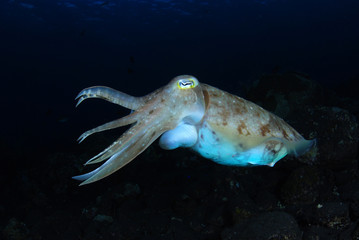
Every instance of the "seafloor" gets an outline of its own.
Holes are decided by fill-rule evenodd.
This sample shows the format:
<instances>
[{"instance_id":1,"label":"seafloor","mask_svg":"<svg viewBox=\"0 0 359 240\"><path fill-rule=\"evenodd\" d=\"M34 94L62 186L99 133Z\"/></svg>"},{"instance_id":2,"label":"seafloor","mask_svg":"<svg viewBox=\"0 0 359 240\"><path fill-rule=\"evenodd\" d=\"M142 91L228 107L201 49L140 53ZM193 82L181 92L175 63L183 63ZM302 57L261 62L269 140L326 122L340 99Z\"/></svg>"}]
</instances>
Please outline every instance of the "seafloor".
<instances>
[{"instance_id":1,"label":"seafloor","mask_svg":"<svg viewBox=\"0 0 359 240\"><path fill-rule=\"evenodd\" d=\"M109 144L119 133L109 132L93 136L80 145L75 145L44 156L39 152L23 156L2 144L2 158L7 165L1 177L0 226L2 239L10 240L31 239L35 240L44 239L127 239L176 239L181 240L216 239L229 240L242 239L275 240L359 239L359 217L358 126L359 102L354 90L347 86L333 90L326 89L305 75L291 72L281 74L275 73L264 76L246 90L246 97L282 117L307 138L317 138L317 149L300 158L286 157L274 167L239 168L218 165L187 150L164 151L155 144L124 168L100 182L80 187L71 177L89 169L81 165ZM17 166L18 162L29 162L23 166Z\"/></svg>"}]
</instances>

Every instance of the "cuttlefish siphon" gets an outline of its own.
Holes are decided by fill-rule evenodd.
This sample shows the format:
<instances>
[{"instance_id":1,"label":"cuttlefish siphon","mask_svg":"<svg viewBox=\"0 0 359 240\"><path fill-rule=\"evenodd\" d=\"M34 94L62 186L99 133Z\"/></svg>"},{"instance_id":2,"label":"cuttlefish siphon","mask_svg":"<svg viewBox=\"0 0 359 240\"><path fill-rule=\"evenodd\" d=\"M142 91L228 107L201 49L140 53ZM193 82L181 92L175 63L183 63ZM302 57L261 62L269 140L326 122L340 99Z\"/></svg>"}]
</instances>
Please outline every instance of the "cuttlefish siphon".
<instances>
[{"instance_id":1,"label":"cuttlefish siphon","mask_svg":"<svg viewBox=\"0 0 359 240\"><path fill-rule=\"evenodd\" d=\"M101 179L117 171L135 158L160 136L159 145L164 149L171 150L179 147L190 148L204 157L210 159L219 164L235 166L246 166L265 165L272 166L288 154L298 156L306 152L315 144L315 140L306 140L293 128L279 117L265 110L261 107L249 101L209 85L200 83L195 77L188 75L181 75L173 79L165 86L143 97L134 97L108 87L98 86L87 88L81 91L76 98L78 102L76 106L86 99L91 98L100 98L132 110L131 114L95 128L84 133L79 138L80 143L91 134L131 124L129 129L106 149L85 163L90 164L105 161L102 165L90 172L72 178L83 181L81 185L91 183Z\"/></svg>"}]
</instances>

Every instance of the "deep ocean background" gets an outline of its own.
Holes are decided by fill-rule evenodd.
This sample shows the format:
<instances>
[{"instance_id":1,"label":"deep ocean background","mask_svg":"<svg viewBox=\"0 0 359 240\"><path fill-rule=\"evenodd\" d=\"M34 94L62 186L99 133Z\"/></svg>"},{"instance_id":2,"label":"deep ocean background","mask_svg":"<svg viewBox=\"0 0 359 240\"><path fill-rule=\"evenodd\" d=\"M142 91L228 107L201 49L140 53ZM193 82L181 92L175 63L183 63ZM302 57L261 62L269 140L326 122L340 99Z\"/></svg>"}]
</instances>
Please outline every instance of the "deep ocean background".
<instances>
[{"instance_id":1,"label":"deep ocean background","mask_svg":"<svg viewBox=\"0 0 359 240\"><path fill-rule=\"evenodd\" d=\"M81 89L94 85L106 85L137 96L144 95L164 85L175 76L182 74L194 74L199 80L226 90L236 89L240 94L239 84L255 80L260 74L270 72L277 67L286 70L293 70L305 73L328 86L339 85L353 78L358 78L359 34L358 1L263 1L249 0L227 1L60 1L4 1L0 2L0 32L1 36L0 53L1 76L3 87L1 97L3 117L2 140L18 147L30 149L72 141L70 135L78 136L84 129L109 118L109 111L85 106L75 112L73 99Z\"/></svg>"},{"instance_id":2,"label":"deep ocean background","mask_svg":"<svg viewBox=\"0 0 359 240\"><path fill-rule=\"evenodd\" d=\"M1 0L0 5L0 34L1 124L0 147L2 151L0 177L4 197L0 203L0 212L4 217L0 222L1 227L8 226L12 215L11 209L23 206L28 192L15 189L28 180L29 175L26 171L35 169L36 178L41 179L46 186L47 178L41 176L42 172L57 166L47 166L47 156L62 152L71 153L75 158L89 151L85 146L77 145L76 139L84 131L127 114L127 110L100 100L88 100L76 109L74 97L84 88L95 85L108 86L135 96L142 96L164 85L177 75L188 74L196 76L200 81L241 96L245 95L254 82L266 74L276 74L295 72L305 76L342 98L356 98L359 73L359 2L355 0L336 1L280 0L152 0L113 0L105 1L70 0L66 1L24 0ZM113 185L113 181L104 181L103 185L97 185L90 190L89 198L95 198L99 190ZM73 170L62 176L70 181L71 173L79 174L78 169L66 160L67 167ZM69 193L60 193L67 195L77 191L86 192L74 182ZM17 220L27 222L29 217L22 217L18 211L13 211ZM322 106L338 106L334 100ZM74 204L69 212L76 212L78 206ZM49 235L43 234L42 239L48 239ZM31 238L40 239L32 233ZM257 97L252 91L253 101ZM354 115L359 111L351 110ZM46 190L42 189L42 193L46 195ZM130 178L137 179L129 173Z\"/></svg>"}]
</instances>

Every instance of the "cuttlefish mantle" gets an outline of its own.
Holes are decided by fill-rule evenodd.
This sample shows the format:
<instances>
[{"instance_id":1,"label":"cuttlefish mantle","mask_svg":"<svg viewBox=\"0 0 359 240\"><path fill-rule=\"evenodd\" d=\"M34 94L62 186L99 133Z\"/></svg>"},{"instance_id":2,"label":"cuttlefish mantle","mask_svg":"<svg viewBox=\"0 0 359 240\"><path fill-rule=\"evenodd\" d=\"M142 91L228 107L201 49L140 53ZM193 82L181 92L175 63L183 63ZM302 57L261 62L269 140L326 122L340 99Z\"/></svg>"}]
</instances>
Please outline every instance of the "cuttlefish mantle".
<instances>
[{"instance_id":1,"label":"cuttlefish mantle","mask_svg":"<svg viewBox=\"0 0 359 240\"><path fill-rule=\"evenodd\" d=\"M272 166L288 154L299 156L315 145L315 140L306 140L294 129L279 117L265 110L261 107L249 101L216 88L199 82L195 77L188 75L182 75L173 79L165 86L143 97L134 97L108 87L98 86L88 88L81 91L76 98L79 104L87 98L100 98L132 110L131 114L95 128L84 133L79 138L79 143L91 134L131 124L129 129L106 149L85 163L90 164L106 161L100 166L89 173L73 177L75 179L84 181L81 185L97 181L120 169L135 158L160 136L159 144L164 149L170 150L180 147L189 148L197 152L202 156L220 164L236 166L248 166L263 165Z\"/></svg>"}]
</instances>

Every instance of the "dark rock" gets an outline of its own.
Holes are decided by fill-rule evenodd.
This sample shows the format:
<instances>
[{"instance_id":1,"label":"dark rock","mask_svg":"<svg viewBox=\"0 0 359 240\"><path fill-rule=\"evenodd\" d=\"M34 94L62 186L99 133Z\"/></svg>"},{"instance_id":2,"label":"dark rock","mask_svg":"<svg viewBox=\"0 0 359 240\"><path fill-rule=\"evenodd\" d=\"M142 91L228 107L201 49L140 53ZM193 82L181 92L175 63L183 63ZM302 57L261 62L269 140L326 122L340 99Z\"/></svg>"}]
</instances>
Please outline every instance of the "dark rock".
<instances>
[{"instance_id":1,"label":"dark rock","mask_svg":"<svg viewBox=\"0 0 359 240\"><path fill-rule=\"evenodd\" d=\"M281 197L286 204L310 204L315 202L319 196L319 191L321 186L323 186L323 178L320 172L317 167L311 166L307 166L300 168L296 169L289 175L288 179L284 183L281 188Z\"/></svg>"},{"instance_id":2,"label":"dark rock","mask_svg":"<svg viewBox=\"0 0 359 240\"><path fill-rule=\"evenodd\" d=\"M263 190L255 196L254 200L257 205L259 206L260 210L272 210L276 208L278 204L279 200L278 199L273 193Z\"/></svg>"},{"instance_id":3,"label":"dark rock","mask_svg":"<svg viewBox=\"0 0 359 240\"><path fill-rule=\"evenodd\" d=\"M355 181L348 181L348 183L338 187L338 191L340 195L342 200L348 202L349 206L350 216L352 220L356 220L359 219L359 181L357 180Z\"/></svg>"},{"instance_id":4,"label":"dark rock","mask_svg":"<svg viewBox=\"0 0 359 240\"><path fill-rule=\"evenodd\" d=\"M113 222L113 217L107 215L99 214L95 216L93 220L98 222L102 222L111 223Z\"/></svg>"},{"instance_id":5,"label":"dark rock","mask_svg":"<svg viewBox=\"0 0 359 240\"><path fill-rule=\"evenodd\" d=\"M353 169L347 169L340 171L333 172L335 179L335 185L337 186L341 186L346 184L350 182L351 182L351 180L356 178L356 168L351 168ZM359 188L359 184L358 182L358 186Z\"/></svg>"},{"instance_id":6,"label":"dark rock","mask_svg":"<svg viewBox=\"0 0 359 240\"><path fill-rule=\"evenodd\" d=\"M253 201L246 193L239 192L239 194L235 196L231 197L231 198L228 204L228 211L230 212L232 221L233 222L237 224L241 223L246 221L257 214L258 214L259 210L258 211L259 208Z\"/></svg>"},{"instance_id":7,"label":"dark rock","mask_svg":"<svg viewBox=\"0 0 359 240\"><path fill-rule=\"evenodd\" d=\"M249 90L246 97L250 100L254 101L268 110L283 118L285 118L299 109L303 109L307 106L312 106L321 102L325 99L328 103L328 99L324 97L325 91L318 83L312 80L306 75L296 72L288 72L281 74L271 74L263 75Z\"/></svg>"},{"instance_id":8,"label":"dark rock","mask_svg":"<svg viewBox=\"0 0 359 240\"><path fill-rule=\"evenodd\" d=\"M9 240L24 240L29 238L29 230L26 225L26 224L20 221L15 218L11 218L6 226L3 230L2 234L3 234L4 239Z\"/></svg>"},{"instance_id":9,"label":"dark rock","mask_svg":"<svg viewBox=\"0 0 359 240\"><path fill-rule=\"evenodd\" d=\"M338 239L341 240L355 240L359 239L359 222L357 221L353 223L350 226L342 232L340 234Z\"/></svg>"},{"instance_id":10,"label":"dark rock","mask_svg":"<svg viewBox=\"0 0 359 240\"><path fill-rule=\"evenodd\" d=\"M237 223L240 223L247 220L248 219L253 215L253 213L250 209L238 207L236 207L234 212L233 213L233 221Z\"/></svg>"},{"instance_id":11,"label":"dark rock","mask_svg":"<svg viewBox=\"0 0 359 240\"><path fill-rule=\"evenodd\" d=\"M359 189L352 192L354 193L351 196L350 207L351 217L355 219L358 219L359 217Z\"/></svg>"},{"instance_id":12,"label":"dark rock","mask_svg":"<svg viewBox=\"0 0 359 240\"><path fill-rule=\"evenodd\" d=\"M239 240L244 239L267 240L281 239L294 240L298 240L302 238L302 234L297 223L294 218L290 215L284 212L268 212L255 217L251 218L247 221L240 224L236 224L233 228L224 230L222 233L222 240Z\"/></svg>"},{"instance_id":13,"label":"dark rock","mask_svg":"<svg viewBox=\"0 0 359 240\"><path fill-rule=\"evenodd\" d=\"M171 238L168 239L181 239L196 240L198 239L198 235L197 237L190 228L188 224L187 224L182 221L174 220L173 222L172 220L168 231L171 234ZM157 239L159 239L158 237Z\"/></svg>"},{"instance_id":14,"label":"dark rock","mask_svg":"<svg viewBox=\"0 0 359 240\"><path fill-rule=\"evenodd\" d=\"M350 223L349 211L349 207L347 203L339 202L330 202L326 203L321 204L323 205L318 205L316 210L315 213L315 219L313 219L313 222L315 222L320 225L334 229L339 230L341 230L347 227Z\"/></svg>"},{"instance_id":15,"label":"dark rock","mask_svg":"<svg viewBox=\"0 0 359 240\"><path fill-rule=\"evenodd\" d=\"M168 232L171 223L172 219L166 214L162 214L155 212L146 212L143 216L142 223L140 224L143 229L143 231L146 233L143 235L159 236L164 233ZM185 229L192 234L193 234L191 230L187 228ZM181 221L183 220L181 219L175 219Z\"/></svg>"},{"instance_id":16,"label":"dark rock","mask_svg":"<svg viewBox=\"0 0 359 240\"><path fill-rule=\"evenodd\" d=\"M173 208L175 213L179 214L180 215L185 215L189 216L193 215L196 210L198 206L198 205L197 201L187 195L183 194L179 199L175 200Z\"/></svg>"},{"instance_id":17,"label":"dark rock","mask_svg":"<svg viewBox=\"0 0 359 240\"><path fill-rule=\"evenodd\" d=\"M341 185L338 185L338 191L340 195L342 200L348 201L352 201L355 200L356 196L355 192L359 190L359 181L358 177L354 177L356 178L351 178L347 179L347 182ZM349 177L349 174L348 175Z\"/></svg>"},{"instance_id":18,"label":"dark rock","mask_svg":"<svg viewBox=\"0 0 359 240\"><path fill-rule=\"evenodd\" d=\"M138 196L141 192L140 188L138 184L127 183L126 185L125 183L123 195L127 197L134 197Z\"/></svg>"},{"instance_id":19,"label":"dark rock","mask_svg":"<svg viewBox=\"0 0 359 240\"><path fill-rule=\"evenodd\" d=\"M303 238L303 240L316 240L320 239L331 240L336 240L337 238L337 234L335 230L328 228L320 226L312 226L310 227L304 231Z\"/></svg>"},{"instance_id":20,"label":"dark rock","mask_svg":"<svg viewBox=\"0 0 359 240\"><path fill-rule=\"evenodd\" d=\"M207 221L212 225L220 227L224 226L225 222L225 218L224 207L223 205L212 209L209 209L208 212Z\"/></svg>"},{"instance_id":21,"label":"dark rock","mask_svg":"<svg viewBox=\"0 0 359 240\"><path fill-rule=\"evenodd\" d=\"M267 109L281 116L307 138L318 138L317 151L298 158L288 156L273 167L240 168L218 165L187 150L164 151L154 144L124 168L107 178L93 184L78 187L78 182L71 180L71 176L92 170L82 165L91 157L101 151L117 137L118 133L100 133L83 144L67 150L60 146L61 152L56 151L46 155L41 152L33 153L32 157L25 155L17 156L16 151L3 154L11 171L0 176L3 184L0 211L1 239L49 239L53 240L72 239L160 239L167 240L182 239L211 240L216 239L281 240L300 239L303 231L303 240L350 240L359 239L359 177L357 165L358 130L356 118L351 114L358 114L358 106L349 99L342 101L333 95L327 95L321 87L306 76L296 73L284 73L263 77L254 88L249 99L259 103Z\"/></svg>"},{"instance_id":22,"label":"dark rock","mask_svg":"<svg viewBox=\"0 0 359 240\"><path fill-rule=\"evenodd\" d=\"M311 135L317 136L317 145L319 153L317 157L316 164L326 168L335 170L352 169L357 167L358 145L359 135L358 122L354 115L343 109L335 107L325 107L315 107L308 109L313 120L311 128L313 132Z\"/></svg>"}]
</instances>

